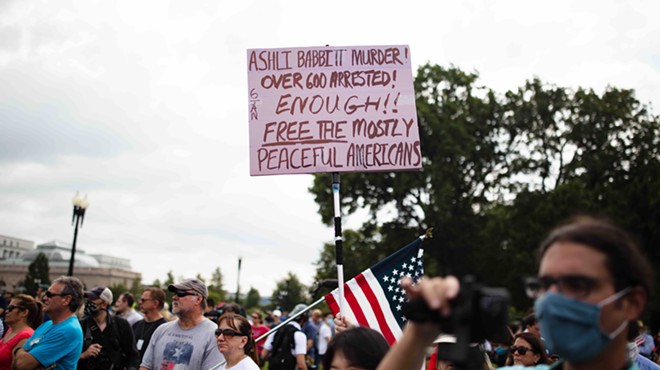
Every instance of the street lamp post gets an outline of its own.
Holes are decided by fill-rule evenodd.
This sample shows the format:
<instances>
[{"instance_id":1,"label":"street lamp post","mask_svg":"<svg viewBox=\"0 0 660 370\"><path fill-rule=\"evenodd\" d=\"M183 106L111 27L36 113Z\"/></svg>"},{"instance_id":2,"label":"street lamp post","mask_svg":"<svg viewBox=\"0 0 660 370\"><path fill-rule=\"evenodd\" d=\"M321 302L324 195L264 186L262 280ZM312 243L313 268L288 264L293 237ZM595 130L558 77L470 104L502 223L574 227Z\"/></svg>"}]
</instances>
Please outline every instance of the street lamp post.
<instances>
[{"instance_id":1,"label":"street lamp post","mask_svg":"<svg viewBox=\"0 0 660 370\"><path fill-rule=\"evenodd\" d=\"M78 191L72 201L73 205L73 209L72 224L75 224L74 235L71 252L68 271L68 276L73 276L74 263L75 257L78 228L82 227L84 219L85 212L89 205L86 194L84 198L79 195Z\"/></svg>"},{"instance_id":2,"label":"street lamp post","mask_svg":"<svg viewBox=\"0 0 660 370\"><path fill-rule=\"evenodd\" d=\"M237 283L237 287L235 301L237 303L239 303L240 285L240 273L241 267L242 257L239 257L238 260L238 270Z\"/></svg>"}]
</instances>

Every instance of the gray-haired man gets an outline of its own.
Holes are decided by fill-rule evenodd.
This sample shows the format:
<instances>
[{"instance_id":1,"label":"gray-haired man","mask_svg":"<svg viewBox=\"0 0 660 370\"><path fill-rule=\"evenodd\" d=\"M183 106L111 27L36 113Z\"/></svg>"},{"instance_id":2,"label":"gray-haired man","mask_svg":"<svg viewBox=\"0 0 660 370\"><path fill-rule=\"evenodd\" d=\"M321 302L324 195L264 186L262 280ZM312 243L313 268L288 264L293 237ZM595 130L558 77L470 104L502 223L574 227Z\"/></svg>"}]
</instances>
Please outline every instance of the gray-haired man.
<instances>
[{"instance_id":1,"label":"gray-haired man","mask_svg":"<svg viewBox=\"0 0 660 370\"><path fill-rule=\"evenodd\" d=\"M174 293L172 306L174 313L179 319L159 326L154 333L143 357L140 369L148 370L165 369L208 369L224 360L217 347L215 333L217 325L203 316L208 292L206 285L197 279L187 279L177 284L173 284L168 287L169 291Z\"/></svg>"}]
</instances>

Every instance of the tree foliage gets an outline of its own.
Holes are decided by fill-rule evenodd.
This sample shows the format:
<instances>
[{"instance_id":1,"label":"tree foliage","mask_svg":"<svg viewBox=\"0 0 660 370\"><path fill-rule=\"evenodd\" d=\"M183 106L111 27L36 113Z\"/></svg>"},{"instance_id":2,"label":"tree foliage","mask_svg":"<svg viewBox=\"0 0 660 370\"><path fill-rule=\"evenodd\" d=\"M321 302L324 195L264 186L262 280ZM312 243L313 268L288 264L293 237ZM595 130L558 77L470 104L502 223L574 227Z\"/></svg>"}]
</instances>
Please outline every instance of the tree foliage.
<instances>
[{"instance_id":1,"label":"tree foliage","mask_svg":"<svg viewBox=\"0 0 660 370\"><path fill-rule=\"evenodd\" d=\"M209 294L216 302L220 302L225 301L226 297L226 293L223 288L223 275L219 267L217 267L213 272L208 286Z\"/></svg>"},{"instance_id":2,"label":"tree foliage","mask_svg":"<svg viewBox=\"0 0 660 370\"><path fill-rule=\"evenodd\" d=\"M251 287L246 296L244 307L249 308L247 309L259 307L261 298L259 291L253 287Z\"/></svg>"},{"instance_id":3,"label":"tree foliage","mask_svg":"<svg viewBox=\"0 0 660 370\"><path fill-rule=\"evenodd\" d=\"M50 285L51 283L49 275L49 270L48 257L43 253L39 253L33 262L29 264L28 268L28 272L25 277L24 284L27 294L34 296L35 295L40 284Z\"/></svg>"},{"instance_id":4,"label":"tree foliage","mask_svg":"<svg viewBox=\"0 0 660 370\"><path fill-rule=\"evenodd\" d=\"M279 307L283 310L292 310L297 303L308 303L307 288L304 284L302 284L297 276L290 271L285 278L276 283L276 287L271 296L271 304L274 308Z\"/></svg>"},{"instance_id":5,"label":"tree foliage","mask_svg":"<svg viewBox=\"0 0 660 370\"><path fill-rule=\"evenodd\" d=\"M532 304L523 294L521 277L536 273L536 247L549 229L570 216L581 213L606 217L638 236L654 266L660 265L660 250L653 248L660 240L660 119L636 99L633 91L608 87L600 94L585 88L572 89L551 85L534 78L516 89L500 94L480 84L477 73L427 64L419 68L414 82L424 170L407 172L341 174L341 204L344 215L362 209L368 211L369 219L356 231L345 230L346 271L361 271L412 240L430 227L434 228L434 238L425 241L425 267L428 274L474 274L487 284L508 286L518 309ZM327 175L316 175L310 191L314 194L323 222L330 224L333 217L333 200ZM334 247L326 244L317 263L317 278L329 276L334 268Z\"/></svg>"}]
</instances>

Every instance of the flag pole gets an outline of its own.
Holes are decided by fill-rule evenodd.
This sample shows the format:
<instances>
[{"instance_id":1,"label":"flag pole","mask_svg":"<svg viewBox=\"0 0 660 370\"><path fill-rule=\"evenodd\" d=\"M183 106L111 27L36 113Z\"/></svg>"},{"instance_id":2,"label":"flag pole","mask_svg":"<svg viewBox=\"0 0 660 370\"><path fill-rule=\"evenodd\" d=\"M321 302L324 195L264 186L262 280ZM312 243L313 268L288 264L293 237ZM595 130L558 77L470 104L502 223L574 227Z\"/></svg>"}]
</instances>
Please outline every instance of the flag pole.
<instances>
[{"instance_id":1,"label":"flag pole","mask_svg":"<svg viewBox=\"0 0 660 370\"><path fill-rule=\"evenodd\" d=\"M322 296L321 298L309 305L304 309L295 315L294 316L290 316L284 321L274 327L264 334L255 339L255 343L261 340L290 322L311 309L326 299Z\"/></svg>"},{"instance_id":2,"label":"flag pole","mask_svg":"<svg viewBox=\"0 0 660 370\"><path fill-rule=\"evenodd\" d=\"M334 172L331 174L332 182L334 213L335 245L337 270L339 295L338 297L339 309L339 313L343 315L345 311L344 288L343 259L343 246L342 227L341 212L339 191L340 189L340 176L338 172Z\"/></svg>"}]
</instances>

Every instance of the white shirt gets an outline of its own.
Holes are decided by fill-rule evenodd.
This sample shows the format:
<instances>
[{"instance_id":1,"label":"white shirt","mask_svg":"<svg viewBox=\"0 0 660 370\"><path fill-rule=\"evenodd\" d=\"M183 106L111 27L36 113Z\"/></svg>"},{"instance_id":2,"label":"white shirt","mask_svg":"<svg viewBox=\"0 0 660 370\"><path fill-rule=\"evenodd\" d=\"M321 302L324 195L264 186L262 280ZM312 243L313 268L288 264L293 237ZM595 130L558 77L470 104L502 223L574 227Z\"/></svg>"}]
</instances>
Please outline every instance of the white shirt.
<instances>
[{"instance_id":1,"label":"white shirt","mask_svg":"<svg viewBox=\"0 0 660 370\"><path fill-rule=\"evenodd\" d=\"M228 369L235 370L260 370L259 366L254 362L251 357L247 356L232 367L226 367L226 363L218 368L217 370L230 370Z\"/></svg>"},{"instance_id":2,"label":"white shirt","mask_svg":"<svg viewBox=\"0 0 660 370\"><path fill-rule=\"evenodd\" d=\"M132 308L129 308L129 310L121 316L128 321L131 326L137 322L138 321L143 319L143 316Z\"/></svg>"},{"instance_id":3,"label":"white shirt","mask_svg":"<svg viewBox=\"0 0 660 370\"><path fill-rule=\"evenodd\" d=\"M322 323L319 329L319 335L317 343L317 347L319 355L323 355L327 352L327 347L332 335L331 329L326 323Z\"/></svg>"},{"instance_id":4,"label":"white shirt","mask_svg":"<svg viewBox=\"0 0 660 370\"><path fill-rule=\"evenodd\" d=\"M291 352L294 356L300 354L306 355L307 351L307 339L305 334L301 330L300 324L296 322L290 322L286 325L291 325L299 329L294 334L295 345ZM278 332L274 332L269 335L263 347L270 352L272 352L273 346L274 335Z\"/></svg>"}]
</instances>

